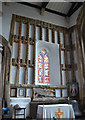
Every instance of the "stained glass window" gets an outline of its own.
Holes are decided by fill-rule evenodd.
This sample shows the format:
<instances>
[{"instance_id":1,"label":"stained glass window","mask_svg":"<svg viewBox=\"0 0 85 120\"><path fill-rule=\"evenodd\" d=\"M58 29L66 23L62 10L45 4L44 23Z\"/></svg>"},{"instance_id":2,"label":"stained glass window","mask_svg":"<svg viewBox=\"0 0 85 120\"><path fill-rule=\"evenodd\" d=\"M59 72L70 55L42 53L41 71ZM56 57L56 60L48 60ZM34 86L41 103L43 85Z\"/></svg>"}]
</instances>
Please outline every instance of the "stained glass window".
<instances>
[{"instance_id":1,"label":"stained glass window","mask_svg":"<svg viewBox=\"0 0 85 120\"><path fill-rule=\"evenodd\" d=\"M49 58L47 54L46 50L41 50L40 54L38 56L38 83L44 83L49 84Z\"/></svg>"}]
</instances>

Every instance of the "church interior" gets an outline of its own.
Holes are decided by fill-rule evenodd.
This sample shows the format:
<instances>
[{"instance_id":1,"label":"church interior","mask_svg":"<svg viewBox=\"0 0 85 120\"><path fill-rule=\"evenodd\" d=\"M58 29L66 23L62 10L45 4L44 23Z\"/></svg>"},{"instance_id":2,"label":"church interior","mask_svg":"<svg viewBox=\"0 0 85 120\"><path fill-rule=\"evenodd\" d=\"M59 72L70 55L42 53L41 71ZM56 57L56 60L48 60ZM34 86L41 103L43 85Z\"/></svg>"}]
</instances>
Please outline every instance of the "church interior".
<instances>
[{"instance_id":1,"label":"church interior","mask_svg":"<svg viewBox=\"0 0 85 120\"><path fill-rule=\"evenodd\" d=\"M26 120L35 119L48 119L59 120L64 118L66 120L67 118L81 120L85 120L85 40L84 42L85 36L85 1L75 2L70 2L66 1L60 2L53 2L50 0L46 1L42 0L39 2L28 2L25 0L20 2L0 2L0 120L11 119L28 119Z\"/></svg>"}]
</instances>

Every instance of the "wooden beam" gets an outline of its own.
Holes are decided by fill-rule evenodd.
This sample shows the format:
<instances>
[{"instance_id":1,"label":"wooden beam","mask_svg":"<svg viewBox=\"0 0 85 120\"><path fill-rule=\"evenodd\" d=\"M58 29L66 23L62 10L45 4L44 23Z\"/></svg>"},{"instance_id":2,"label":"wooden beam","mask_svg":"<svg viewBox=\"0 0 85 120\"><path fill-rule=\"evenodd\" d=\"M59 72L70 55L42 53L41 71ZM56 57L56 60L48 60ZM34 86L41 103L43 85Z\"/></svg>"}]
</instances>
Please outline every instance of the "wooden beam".
<instances>
[{"instance_id":1,"label":"wooden beam","mask_svg":"<svg viewBox=\"0 0 85 120\"><path fill-rule=\"evenodd\" d=\"M67 86L64 85L60 86L48 86L44 85L46 86L42 85L44 86L40 85L33 85L35 84L28 85L24 85L18 84L16 85L12 84L11 83L10 88L35 88L48 89L67 89Z\"/></svg>"},{"instance_id":2,"label":"wooden beam","mask_svg":"<svg viewBox=\"0 0 85 120\"><path fill-rule=\"evenodd\" d=\"M49 2L42 2L42 4L41 8L46 8L46 6L47 6Z\"/></svg>"},{"instance_id":3,"label":"wooden beam","mask_svg":"<svg viewBox=\"0 0 85 120\"><path fill-rule=\"evenodd\" d=\"M68 84L69 80L68 76L68 72L67 68L65 73L66 77L66 84ZM66 32L65 31L63 32L64 38L64 46L66 49ZM67 56L67 52L65 48L65 64L69 62L68 61L67 58L68 60ZM66 67L66 66L65 65L65 67Z\"/></svg>"},{"instance_id":4,"label":"wooden beam","mask_svg":"<svg viewBox=\"0 0 85 120\"><path fill-rule=\"evenodd\" d=\"M58 15L65 17L68 16L66 14L56 11L46 8L45 7L45 11ZM28 6L39 9L40 11L41 9L41 7L40 6L29 3L25 2L17 2L20 4Z\"/></svg>"},{"instance_id":5,"label":"wooden beam","mask_svg":"<svg viewBox=\"0 0 85 120\"><path fill-rule=\"evenodd\" d=\"M67 14L68 18L70 16L72 11L75 6L76 2L73 2L70 9L69 10Z\"/></svg>"},{"instance_id":6,"label":"wooden beam","mask_svg":"<svg viewBox=\"0 0 85 120\"><path fill-rule=\"evenodd\" d=\"M26 64L25 73L26 71L25 80L25 84L28 84L28 73L29 63L28 65L29 59L29 31L30 25L31 24L27 23L27 44L26 57L27 61L26 59Z\"/></svg>"},{"instance_id":7,"label":"wooden beam","mask_svg":"<svg viewBox=\"0 0 85 120\"><path fill-rule=\"evenodd\" d=\"M33 71L33 84L35 84L35 63L36 51L36 23L35 21L34 28L34 41L33 54L33 62L34 66Z\"/></svg>"},{"instance_id":8,"label":"wooden beam","mask_svg":"<svg viewBox=\"0 0 85 120\"><path fill-rule=\"evenodd\" d=\"M61 49L60 36L60 31L58 31L58 37L57 35L58 39L59 47L59 52L60 64L60 70L61 82L60 80L61 83L61 87L62 85L62 72L61 59ZM62 96L62 88L61 90L61 98Z\"/></svg>"},{"instance_id":9,"label":"wooden beam","mask_svg":"<svg viewBox=\"0 0 85 120\"><path fill-rule=\"evenodd\" d=\"M45 9L46 7L49 2L42 2L41 11L40 10L41 15L44 15Z\"/></svg>"},{"instance_id":10,"label":"wooden beam","mask_svg":"<svg viewBox=\"0 0 85 120\"><path fill-rule=\"evenodd\" d=\"M47 40L49 43L49 26L48 24L47 31Z\"/></svg>"},{"instance_id":11,"label":"wooden beam","mask_svg":"<svg viewBox=\"0 0 85 120\"><path fill-rule=\"evenodd\" d=\"M56 11L46 8L45 7L45 11L58 15L65 17L68 16L66 14Z\"/></svg>"},{"instance_id":12,"label":"wooden beam","mask_svg":"<svg viewBox=\"0 0 85 120\"><path fill-rule=\"evenodd\" d=\"M55 29L53 29L52 32L52 42L55 43Z\"/></svg>"},{"instance_id":13,"label":"wooden beam","mask_svg":"<svg viewBox=\"0 0 85 120\"><path fill-rule=\"evenodd\" d=\"M41 9L41 7L37 5L26 2L17 2L17 3L28 6L39 9Z\"/></svg>"},{"instance_id":14,"label":"wooden beam","mask_svg":"<svg viewBox=\"0 0 85 120\"><path fill-rule=\"evenodd\" d=\"M4 12L0 11L0 17L3 16L3 13Z\"/></svg>"},{"instance_id":15,"label":"wooden beam","mask_svg":"<svg viewBox=\"0 0 85 120\"><path fill-rule=\"evenodd\" d=\"M74 9L71 10L69 14L66 15L69 17L82 6L82 2L78 2L76 6L75 5Z\"/></svg>"},{"instance_id":16,"label":"wooden beam","mask_svg":"<svg viewBox=\"0 0 85 120\"><path fill-rule=\"evenodd\" d=\"M42 29L43 22L41 22L40 31L40 40L43 40L42 30L43 28Z\"/></svg>"},{"instance_id":17,"label":"wooden beam","mask_svg":"<svg viewBox=\"0 0 85 120\"><path fill-rule=\"evenodd\" d=\"M75 80L75 76L74 63L74 59L73 50L74 52L72 45L72 32L70 32L69 35L70 47L71 51L70 52L70 56L72 68L72 82L77 82Z\"/></svg>"},{"instance_id":18,"label":"wooden beam","mask_svg":"<svg viewBox=\"0 0 85 120\"><path fill-rule=\"evenodd\" d=\"M20 22L19 29L19 38L18 51L18 62L17 71L16 80L16 84L19 84L19 77L20 65L20 60L21 48L21 39L22 27L22 22Z\"/></svg>"},{"instance_id":19,"label":"wooden beam","mask_svg":"<svg viewBox=\"0 0 85 120\"><path fill-rule=\"evenodd\" d=\"M11 26L10 32L9 41L10 45L12 45L12 50L13 48L13 39L15 26L15 20L16 16L14 15L12 15Z\"/></svg>"}]
</instances>

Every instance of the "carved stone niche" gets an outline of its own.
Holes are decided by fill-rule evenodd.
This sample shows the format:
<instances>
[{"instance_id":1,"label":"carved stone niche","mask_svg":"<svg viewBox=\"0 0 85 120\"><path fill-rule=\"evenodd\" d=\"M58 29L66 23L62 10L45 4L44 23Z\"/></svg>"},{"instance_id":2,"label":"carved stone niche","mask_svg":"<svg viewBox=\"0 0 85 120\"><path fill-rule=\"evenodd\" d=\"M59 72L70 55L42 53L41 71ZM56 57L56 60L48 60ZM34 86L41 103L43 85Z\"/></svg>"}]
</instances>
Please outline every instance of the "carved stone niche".
<instances>
[{"instance_id":1,"label":"carved stone niche","mask_svg":"<svg viewBox=\"0 0 85 120\"><path fill-rule=\"evenodd\" d=\"M0 62L1 60L0 65L0 69L1 67L0 72L0 98L5 100L8 106L10 103L10 85L9 78L10 72L10 68L11 54L11 48L8 42L4 37L0 35L0 46L2 47L2 51L0 53L0 58L1 58Z\"/></svg>"}]
</instances>

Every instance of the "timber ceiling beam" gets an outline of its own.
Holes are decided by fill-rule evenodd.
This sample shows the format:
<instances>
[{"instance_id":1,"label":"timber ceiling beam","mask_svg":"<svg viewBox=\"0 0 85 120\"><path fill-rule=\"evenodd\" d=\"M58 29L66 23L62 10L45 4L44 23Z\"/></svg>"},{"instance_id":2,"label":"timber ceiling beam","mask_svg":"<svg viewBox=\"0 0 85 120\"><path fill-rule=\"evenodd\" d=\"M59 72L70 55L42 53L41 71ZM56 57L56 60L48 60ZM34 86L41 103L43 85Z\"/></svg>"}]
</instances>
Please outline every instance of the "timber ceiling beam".
<instances>
[{"instance_id":1,"label":"timber ceiling beam","mask_svg":"<svg viewBox=\"0 0 85 120\"><path fill-rule=\"evenodd\" d=\"M68 18L70 16L71 12L73 9L76 3L77 2L73 2L70 9L69 10L67 14Z\"/></svg>"},{"instance_id":2,"label":"timber ceiling beam","mask_svg":"<svg viewBox=\"0 0 85 120\"><path fill-rule=\"evenodd\" d=\"M82 2L76 2L78 3L74 2L75 3L72 3L71 9L70 7L68 14L67 12L67 17L69 17L82 6Z\"/></svg>"},{"instance_id":3,"label":"timber ceiling beam","mask_svg":"<svg viewBox=\"0 0 85 120\"><path fill-rule=\"evenodd\" d=\"M42 4L40 14L43 15L44 15L45 9L49 2L42 2Z\"/></svg>"},{"instance_id":4,"label":"timber ceiling beam","mask_svg":"<svg viewBox=\"0 0 85 120\"><path fill-rule=\"evenodd\" d=\"M39 9L41 9L41 7L37 5L32 4L27 2L17 2L17 3L28 6Z\"/></svg>"}]
</instances>

